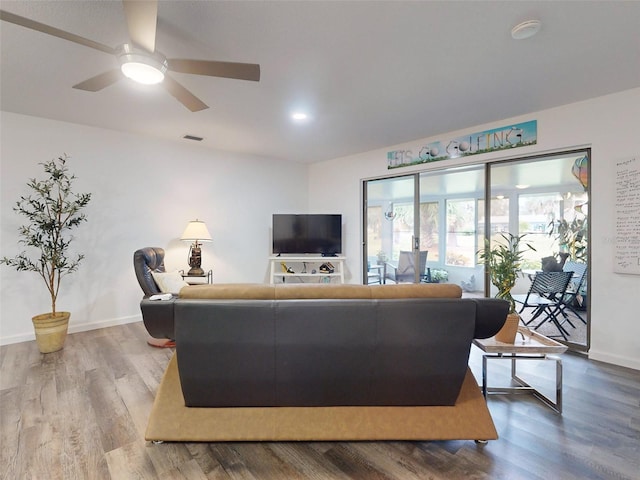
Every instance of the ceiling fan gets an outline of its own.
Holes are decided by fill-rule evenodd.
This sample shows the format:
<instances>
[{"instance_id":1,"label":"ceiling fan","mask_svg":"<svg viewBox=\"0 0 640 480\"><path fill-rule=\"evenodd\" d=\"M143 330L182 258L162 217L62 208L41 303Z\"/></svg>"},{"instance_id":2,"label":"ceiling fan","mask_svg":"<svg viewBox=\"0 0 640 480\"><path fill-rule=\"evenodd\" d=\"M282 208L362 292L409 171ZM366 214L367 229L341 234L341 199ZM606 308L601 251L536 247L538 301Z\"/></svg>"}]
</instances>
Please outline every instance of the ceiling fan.
<instances>
[{"instance_id":1,"label":"ceiling fan","mask_svg":"<svg viewBox=\"0 0 640 480\"><path fill-rule=\"evenodd\" d=\"M115 48L110 47L74 34L0 9L0 19L21 26L83 45L116 56L121 66L121 69L113 69L76 84L73 88L95 92L111 85L122 78L122 74L140 83L150 84L159 83L173 96L193 113L209 107L169 75L166 71L256 81L260 81L260 66L256 64L186 59L168 59L155 49L158 0L123 0L124 11L131 41Z\"/></svg>"}]
</instances>

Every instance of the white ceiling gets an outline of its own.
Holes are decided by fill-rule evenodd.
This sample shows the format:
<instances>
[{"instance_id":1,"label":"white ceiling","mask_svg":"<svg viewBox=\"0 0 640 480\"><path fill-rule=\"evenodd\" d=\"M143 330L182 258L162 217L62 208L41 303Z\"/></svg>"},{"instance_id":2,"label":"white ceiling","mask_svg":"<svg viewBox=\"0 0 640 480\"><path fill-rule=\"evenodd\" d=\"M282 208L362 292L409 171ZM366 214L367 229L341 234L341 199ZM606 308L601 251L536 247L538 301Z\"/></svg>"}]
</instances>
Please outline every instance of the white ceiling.
<instances>
[{"instance_id":1,"label":"white ceiling","mask_svg":"<svg viewBox=\"0 0 640 480\"><path fill-rule=\"evenodd\" d=\"M315 162L401 143L640 86L640 2L594 1L491 1L346 1L214 1L162 0L158 7L157 49L170 58L192 58L261 64L260 83L182 74L172 75L211 108L192 114L159 86L141 87L125 79L95 94L70 88L74 84L117 66L114 56L1 21L1 109L6 111L183 141L185 133L205 137L202 146L301 162ZM0 1L0 8L114 47L128 41L122 5L119 1ZM515 24L534 18L543 21L538 36L522 41L511 40L510 31ZM305 108L313 118L303 124L293 124L288 113Z\"/></svg>"}]
</instances>

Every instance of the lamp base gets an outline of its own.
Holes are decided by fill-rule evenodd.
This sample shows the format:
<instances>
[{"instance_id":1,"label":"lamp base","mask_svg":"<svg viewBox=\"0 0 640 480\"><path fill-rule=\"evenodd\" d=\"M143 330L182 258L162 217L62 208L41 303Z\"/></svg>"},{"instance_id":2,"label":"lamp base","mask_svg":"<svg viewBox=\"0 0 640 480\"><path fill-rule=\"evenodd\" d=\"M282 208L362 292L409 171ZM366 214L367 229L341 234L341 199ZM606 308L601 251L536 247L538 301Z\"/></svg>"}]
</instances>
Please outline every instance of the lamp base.
<instances>
[{"instance_id":1,"label":"lamp base","mask_svg":"<svg viewBox=\"0 0 640 480\"><path fill-rule=\"evenodd\" d=\"M187 276L205 276L205 274L204 270L200 267L193 267L187 272Z\"/></svg>"}]
</instances>

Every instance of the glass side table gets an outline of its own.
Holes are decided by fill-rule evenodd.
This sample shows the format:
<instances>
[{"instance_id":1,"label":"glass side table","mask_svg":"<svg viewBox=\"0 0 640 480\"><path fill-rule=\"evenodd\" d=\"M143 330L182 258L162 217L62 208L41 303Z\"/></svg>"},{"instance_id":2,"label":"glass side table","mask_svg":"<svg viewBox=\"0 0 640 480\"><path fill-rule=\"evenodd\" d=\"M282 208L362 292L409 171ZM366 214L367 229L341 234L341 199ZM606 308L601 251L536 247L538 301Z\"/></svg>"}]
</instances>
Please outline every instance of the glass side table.
<instances>
[{"instance_id":1,"label":"glass side table","mask_svg":"<svg viewBox=\"0 0 640 480\"><path fill-rule=\"evenodd\" d=\"M530 393L557 413L562 413L562 363L560 358L551 354L561 354L567 350L566 346L527 328L520 326L514 344L501 343L493 337L486 339L474 339L472 343L482 350L482 392L485 397L489 394L501 394ZM555 401L545 395L518 376L517 369L517 362L525 360L554 361L556 366ZM515 386L505 387L488 387L487 364L489 360L511 360L511 379Z\"/></svg>"},{"instance_id":2,"label":"glass side table","mask_svg":"<svg viewBox=\"0 0 640 480\"><path fill-rule=\"evenodd\" d=\"M192 285L209 284L213 284L213 273L211 269L203 275L199 275L193 276L194 275L189 275L182 270L179 271L183 279L187 284Z\"/></svg>"}]
</instances>

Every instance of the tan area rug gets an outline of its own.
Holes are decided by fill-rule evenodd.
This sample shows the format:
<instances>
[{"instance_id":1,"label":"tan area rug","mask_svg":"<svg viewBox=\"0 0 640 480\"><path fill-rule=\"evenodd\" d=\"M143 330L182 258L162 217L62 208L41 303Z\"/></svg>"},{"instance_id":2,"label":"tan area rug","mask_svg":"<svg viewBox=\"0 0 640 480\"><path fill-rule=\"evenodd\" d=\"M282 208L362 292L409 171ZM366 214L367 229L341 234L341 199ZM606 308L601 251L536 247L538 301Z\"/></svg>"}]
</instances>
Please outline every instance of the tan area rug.
<instances>
[{"instance_id":1,"label":"tan area rug","mask_svg":"<svg viewBox=\"0 0 640 480\"><path fill-rule=\"evenodd\" d=\"M472 373L468 370L456 406L398 407L263 407L205 408L185 407L180 384L175 354L168 366L158 390L150 416L145 436L146 440L190 442L247 441L337 441L378 440L452 440L456 439L485 440L497 439L497 433L484 398Z\"/></svg>"}]
</instances>

